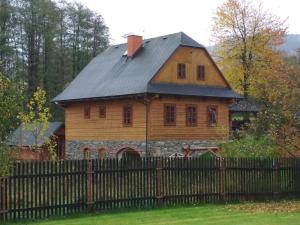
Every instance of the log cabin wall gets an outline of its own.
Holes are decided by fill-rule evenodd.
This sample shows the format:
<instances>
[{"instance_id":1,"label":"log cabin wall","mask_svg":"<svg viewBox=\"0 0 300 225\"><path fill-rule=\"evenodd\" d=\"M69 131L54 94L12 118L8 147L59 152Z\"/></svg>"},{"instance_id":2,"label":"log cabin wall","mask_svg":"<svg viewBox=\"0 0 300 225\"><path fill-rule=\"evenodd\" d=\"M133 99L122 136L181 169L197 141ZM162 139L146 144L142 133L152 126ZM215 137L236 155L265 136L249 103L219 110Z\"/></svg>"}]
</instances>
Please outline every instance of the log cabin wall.
<instances>
[{"instance_id":1,"label":"log cabin wall","mask_svg":"<svg viewBox=\"0 0 300 225\"><path fill-rule=\"evenodd\" d=\"M199 98L177 97L161 97L160 99L156 99L152 101L150 108L149 117L149 137L148 135L150 141L161 140L221 140L229 137L229 113L228 106L231 102L227 100L207 99ZM176 104L176 126L165 126L164 121L164 104ZM197 105L197 125L191 127L186 125L186 105ZM210 106L217 106L218 111L217 122L217 126L213 127L208 126L208 118L207 107Z\"/></svg>"},{"instance_id":2,"label":"log cabin wall","mask_svg":"<svg viewBox=\"0 0 300 225\"><path fill-rule=\"evenodd\" d=\"M78 141L83 140L92 140L96 141L101 140L109 140L113 141L117 140L124 141L132 140L141 141L145 141L146 127L146 109L145 105L139 102L131 100L114 100L112 101L106 101L87 103L76 103L68 105L65 109L66 141L74 140ZM123 127L123 104L131 104L133 108L133 125L129 127ZM99 117L99 105L106 105L106 118ZM90 118L84 118L84 106L90 106Z\"/></svg>"}]
</instances>

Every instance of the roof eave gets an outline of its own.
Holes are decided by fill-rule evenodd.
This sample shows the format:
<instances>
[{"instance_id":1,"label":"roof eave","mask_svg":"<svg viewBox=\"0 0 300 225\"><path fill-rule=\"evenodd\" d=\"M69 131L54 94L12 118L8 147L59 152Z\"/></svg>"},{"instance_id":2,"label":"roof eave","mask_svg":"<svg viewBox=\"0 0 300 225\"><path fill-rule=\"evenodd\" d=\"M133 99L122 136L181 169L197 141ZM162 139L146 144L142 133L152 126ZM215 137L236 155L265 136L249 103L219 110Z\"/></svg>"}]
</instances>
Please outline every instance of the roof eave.
<instances>
[{"instance_id":1,"label":"roof eave","mask_svg":"<svg viewBox=\"0 0 300 225\"><path fill-rule=\"evenodd\" d=\"M109 100L120 99L129 98L144 97L146 93L137 93L135 94L122 95L110 96L94 97L86 98L76 99L58 100L52 102L56 102L54 103L62 105L65 104L70 103L87 102L95 102L101 100Z\"/></svg>"},{"instance_id":2,"label":"roof eave","mask_svg":"<svg viewBox=\"0 0 300 225\"><path fill-rule=\"evenodd\" d=\"M147 92L148 94L152 94L169 95L175 96L192 97L206 98L223 99L240 99L240 97L236 96L221 96L205 95L199 95L185 94L169 93L153 92Z\"/></svg>"}]
</instances>

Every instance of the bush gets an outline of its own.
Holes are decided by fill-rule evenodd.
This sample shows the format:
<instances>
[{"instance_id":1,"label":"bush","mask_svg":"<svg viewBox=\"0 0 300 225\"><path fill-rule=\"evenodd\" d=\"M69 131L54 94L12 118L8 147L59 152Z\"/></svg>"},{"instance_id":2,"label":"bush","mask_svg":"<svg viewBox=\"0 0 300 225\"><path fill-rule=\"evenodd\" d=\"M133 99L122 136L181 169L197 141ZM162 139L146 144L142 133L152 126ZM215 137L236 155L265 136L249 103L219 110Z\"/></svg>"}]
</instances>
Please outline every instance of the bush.
<instances>
[{"instance_id":1,"label":"bush","mask_svg":"<svg viewBox=\"0 0 300 225\"><path fill-rule=\"evenodd\" d=\"M9 175L10 173L12 162L11 154L10 153L8 148L5 144L0 142L0 177L4 177Z\"/></svg>"},{"instance_id":2,"label":"bush","mask_svg":"<svg viewBox=\"0 0 300 225\"><path fill-rule=\"evenodd\" d=\"M271 137L272 136L266 135L256 136L252 134L246 134L241 137L237 139L231 140L225 143L220 147L222 147L224 156L229 157L273 157L277 155L277 150L278 152L277 146L275 142Z\"/></svg>"}]
</instances>

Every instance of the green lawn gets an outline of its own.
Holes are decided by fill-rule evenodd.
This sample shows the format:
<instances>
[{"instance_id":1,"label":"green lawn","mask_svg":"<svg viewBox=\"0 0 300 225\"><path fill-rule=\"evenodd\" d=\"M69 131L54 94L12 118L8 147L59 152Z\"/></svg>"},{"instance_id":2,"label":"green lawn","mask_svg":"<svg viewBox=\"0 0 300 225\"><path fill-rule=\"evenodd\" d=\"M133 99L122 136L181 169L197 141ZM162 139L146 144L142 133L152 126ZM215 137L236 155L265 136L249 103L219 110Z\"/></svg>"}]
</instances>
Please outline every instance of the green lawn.
<instances>
[{"instance_id":1,"label":"green lawn","mask_svg":"<svg viewBox=\"0 0 300 225\"><path fill-rule=\"evenodd\" d=\"M53 219L29 223L21 222L17 224L43 225L142 225L176 225L233 225L296 225L300 225L300 212L282 212L278 213L262 212L250 212L242 211L233 207L229 208L221 205L204 205L202 206L176 208L166 208L149 210L145 210L126 212L104 213L98 213L86 215L80 215L59 219Z\"/></svg>"}]
</instances>

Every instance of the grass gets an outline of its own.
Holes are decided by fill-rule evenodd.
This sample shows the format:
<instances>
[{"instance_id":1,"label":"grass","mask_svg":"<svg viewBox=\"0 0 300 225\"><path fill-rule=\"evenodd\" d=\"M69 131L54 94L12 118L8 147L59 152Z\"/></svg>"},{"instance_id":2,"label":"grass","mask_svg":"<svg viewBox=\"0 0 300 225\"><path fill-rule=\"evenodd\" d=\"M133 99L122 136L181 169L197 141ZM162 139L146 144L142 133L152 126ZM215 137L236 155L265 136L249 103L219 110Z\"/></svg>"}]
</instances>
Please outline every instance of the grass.
<instances>
[{"instance_id":1,"label":"grass","mask_svg":"<svg viewBox=\"0 0 300 225\"><path fill-rule=\"evenodd\" d=\"M190 207L170 208L163 208L148 210L144 210L124 212L113 212L78 215L62 218L31 222L24 222L14 223L14 225L18 224L37 225L119 225L185 225L280 225L284 224L293 225L300 225L300 201L291 204L289 203L282 203L282 207L280 207L280 203L246 204L232 205L227 206L221 205L206 205ZM299 210L288 210L289 206L297 207ZM272 207L276 208L275 212L272 211ZM265 206L268 210L264 211Z\"/></svg>"}]
</instances>

